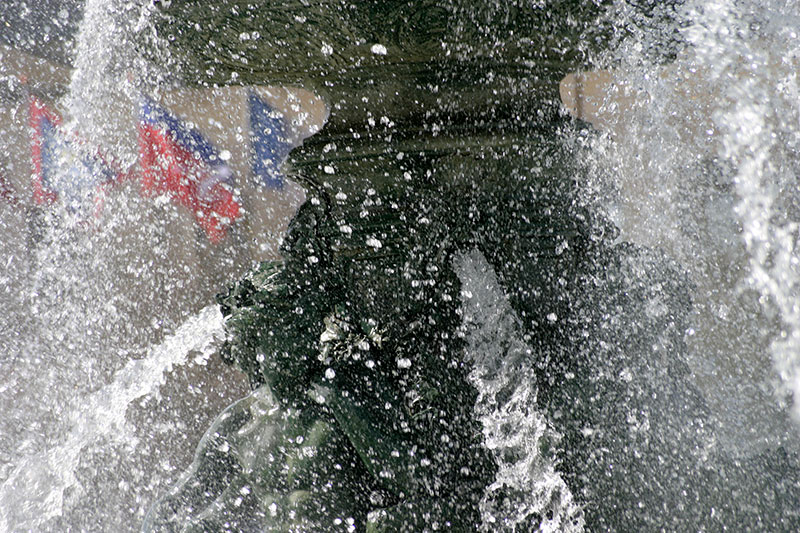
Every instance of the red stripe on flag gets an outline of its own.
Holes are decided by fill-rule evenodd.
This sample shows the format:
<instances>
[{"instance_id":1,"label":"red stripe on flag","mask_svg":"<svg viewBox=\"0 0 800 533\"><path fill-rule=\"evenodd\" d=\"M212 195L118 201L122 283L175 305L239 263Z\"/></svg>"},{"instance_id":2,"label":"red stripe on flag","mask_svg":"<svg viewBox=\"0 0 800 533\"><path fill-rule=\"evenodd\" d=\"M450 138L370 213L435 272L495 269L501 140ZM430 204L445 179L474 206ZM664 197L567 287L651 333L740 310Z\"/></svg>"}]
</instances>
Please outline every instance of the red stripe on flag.
<instances>
[{"instance_id":1,"label":"red stripe on flag","mask_svg":"<svg viewBox=\"0 0 800 533\"><path fill-rule=\"evenodd\" d=\"M240 204L236 201L231 192L227 189L226 185L221 183L214 186L207 198L200 202L199 210L204 216L198 221L204 229L209 239L212 243L216 243L222 240L226 233L227 229L240 214Z\"/></svg>"},{"instance_id":2,"label":"red stripe on flag","mask_svg":"<svg viewBox=\"0 0 800 533\"><path fill-rule=\"evenodd\" d=\"M202 198L199 193L200 184L208 173L213 171L201 158L179 144L164 130L151 124L141 123L139 129L139 146L142 193L147 196L166 194L175 202L189 209L212 243L217 243L223 239L228 228L239 215L241 207L225 183L216 183Z\"/></svg>"},{"instance_id":3,"label":"red stripe on flag","mask_svg":"<svg viewBox=\"0 0 800 533\"><path fill-rule=\"evenodd\" d=\"M17 208L21 208L22 204L17 196L15 191L4 175L0 174L0 197L4 200L10 205Z\"/></svg>"}]
</instances>

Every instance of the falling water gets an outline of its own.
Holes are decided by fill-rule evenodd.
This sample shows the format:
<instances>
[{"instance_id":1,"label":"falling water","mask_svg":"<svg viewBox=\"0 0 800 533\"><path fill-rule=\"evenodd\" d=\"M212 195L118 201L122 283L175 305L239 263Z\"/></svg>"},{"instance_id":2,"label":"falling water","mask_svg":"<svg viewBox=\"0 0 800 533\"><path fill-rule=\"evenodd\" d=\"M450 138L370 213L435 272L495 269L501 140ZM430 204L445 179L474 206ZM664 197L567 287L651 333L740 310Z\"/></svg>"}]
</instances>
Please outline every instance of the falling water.
<instances>
[{"instance_id":1,"label":"falling water","mask_svg":"<svg viewBox=\"0 0 800 533\"><path fill-rule=\"evenodd\" d=\"M694 287L691 326L686 333L692 375L720 424L720 445L740 457L774 446L796 447L800 406L800 262L797 245L800 216L800 80L800 4L789 1L686 0L647 18L620 1L610 16L627 32L597 66L611 67L619 80L602 107L606 120L591 143L588 161L609 215L621 229L621 239L667 251L685 269ZM80 529L135 530L158 493L179 475L209 419L244 388L224 373L214 354L222 320L215 308L205 308L215 287L186 294L192 275L185 264L160 264L186 244L163 229L171 216L166 209L142 203L128 186L109 198L103 231L88 230L63 211L44 216L35 245L3 237L0 280L7 316L3 316L0 406L4 415L0 431L0 529L11 531ZM505 508L493 508L487 496L481 511L487 524L521 525L531 515L545 516L542 531L580 531L583 515L546 452L560 437L534 408L537 392L527 377L529 351L491 269L477 253L463 254L454 265L463 284L464 333L474 369L470 377L480 396L475 411L483 425L486 444L499 460L499 475L488 491L511 491ZM147 31L147 2L88 0L76 46L75 69L67 102L77 130L110 150L124 167L135 158L135 133L118 125L134 123L118 114L133 110L140 91L164 87L166 76L133 53L132 41ZM199 400L200 407L178 407L164 415L153 414L188 392L182 385L164 385L169 373L183 366L182 381L234 391ZM239 275L232 270L213 279L221 284ZM157 458L127 460L135 450ZM159 446L182 449L161 456ZM159 301L140 307L154 293Z\"/></svg>"},{"instance_id":2,"label":"falling water","mask_svg":"<svg viewBox=\"0 0 800 533\"><path fill-rule=\"evenodd\" d=\"M478 251L456 257L454 268L462 283L464 334L467 341L467 357L474 366L469 378L479 393L475 411L483 425L486 445L493 453L499 464L499 471L481 503L482 518L487 531L516 531L528 529L544 516L538 531L571 533L583 530L583 518L580 506L576 504L566 484L556 470L553 459L545 451L557 441L559 436L547 423L543 414L534 409L537 394L533 366L536 358L525 342L521 324L504 294L492 268Z\"/></svg>"},{"instance_id":3,"label":"falling water","mask_svg":"<svg viewBox=\"0 0 800 533\"><path fill-rule=\"evenodd\" d=\"M721 423L720 441L725 447L742 452L779 444L796 446L797 427L789 420L786 407L798 393L797 237L798 203L798 127L797 38L798 4L791 2L750 2L694 1L663 8L673 22L653 28L653 20L624 7L615 14L630 32L606 62L614 66L618 81L600 111L604 136L595 141L592 153L597 173L612 184L609 212L622 231L622 239L668 250L688 272L694 285L692 327L688 330L689 360L697 381Z\"/></svg>"},{"instance_id":4,"label":"falling water","mask_svg":"<svg viewBox=\"0 0 800 533\"><path fill-rule=\"evenodd\" d=\"M798 187L800 124L800 86L798 80L800 45L798 41L799 5L795 2L777 2L771 9L759 4L743 3L739 12L723 5L707 9L706 23L693 26L687 37L695 49L699 68L710 72L715 83L728 82L720 95L726 101L713 114L714 125L721 133L719 156L728 163L736 193L735 212L740 221L749 265L748 285L759 292L764 313L777 313L778 331L771 340L770 351L775 372L778 401L790 404L796 420L800 421L800 357L799 255L797 247L800 191ZM737 31L722 31L727 27Z\"/></svg>"},{"instance_id":5,"label":"falling water","mask_svg":"<svg viewBox=\"0 0 800 533\"><path fill-rule=\"evenodd\" d=\"M93 214L72 211L60 203L38 213L30 210L15 214L20 220L5 218L4 238L32 224L32 238L3 241L3 304L5 312L0 340L3 349L0 406L4 415L0 430L0 531L137 530L149 505L189 462L193 449L214 414L246 391L244 380L212 357L222 322L217 308L207 306L225 279L233 280L243 268L222 254L210 266L228 265L227 272L211 274L184 251L195 246L194 231L176 231L186 223L174 209L141 198L136 183L126 182L106 192L101 210ZM140 92L165 83L159 69L142 61L132 48L132 39L142 31L146 2L110 1L86 1L78 33L70 89L64 98L66 130L75 131L89 145L99 146L124 174L136 158L136 117Z\"/></svg>"},{"instance_id":6,"label":"falling water","mask_svg":"<svg viewBox=\"0 0 800 533\"><path fill-rule=\"evenodd\" d=\"M64 503L65 492L71 490L71 498L85 498L90 487L80 487L77 474L81 455L86 447L99 445L119 447L117 453L131 454L142 445L126 416L129 407L136 401L156 393L165 384L166 376L174 367L186 364L192 355L194 364L205 365L223 337L222 317L215 305L204 309L185 323L163 341L150 349L144 358L130 361L116 373L111 383L79 399L77 403L65 408L66 423L70 428L65 439L46 450L20 460L0 488L3 514L0 518L0 528L5 531L16 529L36 530L49 520L65 512Z\"/></svg>"},{"instance_id":7,"label":"falling water","mask_svg":"<svg viewBox=\"0 0 800 533\"><path fill-rule=\"evenodd\" d=\"M147 61L138 54L134 43L153 39L147 17L153 3L140 0L119 0L107 1L87 0L83 10L83 19L76 38L74 68L67 97L66 105L73 120L72 127L80 132L83 137L110 150L123 164L132 165L135 161L137 145L135 127L139 101L142 94L152 94L168 84L167 61L157 64Z\"/></svg>"}]
</instances>

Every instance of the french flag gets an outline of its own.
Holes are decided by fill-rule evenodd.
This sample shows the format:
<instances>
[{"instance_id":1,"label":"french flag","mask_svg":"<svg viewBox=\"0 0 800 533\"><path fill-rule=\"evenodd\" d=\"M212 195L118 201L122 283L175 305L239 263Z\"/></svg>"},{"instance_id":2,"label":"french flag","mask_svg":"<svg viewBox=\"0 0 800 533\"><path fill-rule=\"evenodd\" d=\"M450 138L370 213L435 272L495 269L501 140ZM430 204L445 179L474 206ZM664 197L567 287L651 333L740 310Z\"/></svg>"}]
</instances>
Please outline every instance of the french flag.
<instances>
[{"instance_id":1,"label":"french flag","mask_svg":"<svg viewBox=\"0 0 800 533\"><path fill-rule=\"evenodd\" d=\"M253 175L269 188L281 190L284 186L285 180L280 168L294 146L288 137L283 117L253 91L249 91L249 98L251 137L251 142L253 150Z\"/></svg>"},{"instance_id":2,"label":"french flag","mask_svg":"<svg viewBox=\"0 0 800 533\"><path fill-rule=\"evenodd\" d=\"M31 96L29 108L30 125L32 133L32 156L33 168L32 185L34 202L38 205L51 205L58 201L62 202L70 213L84 213L92 210L96 216L102 204L102 193L107 186L122 180L122 174L96 150L91 150L78 137L68 135L61 129L61 117L36 97Z\"/></svg>"},{"instance_id":3,"label":"french flag","mask_svg":"<svg viewBox=\"0 0 800 533\"><path fill-rule=\"evenodd\" d=\"M242 206L233 193L231 169L220 153L195 129L190 127L164 108L149 100L143 102L139 131L139 146L140 164L143 192L150 196L166 194L175 202L189 209L212 243L219 243L225 236L228 229L241 214Z\"/></svg>"}]
</instances>

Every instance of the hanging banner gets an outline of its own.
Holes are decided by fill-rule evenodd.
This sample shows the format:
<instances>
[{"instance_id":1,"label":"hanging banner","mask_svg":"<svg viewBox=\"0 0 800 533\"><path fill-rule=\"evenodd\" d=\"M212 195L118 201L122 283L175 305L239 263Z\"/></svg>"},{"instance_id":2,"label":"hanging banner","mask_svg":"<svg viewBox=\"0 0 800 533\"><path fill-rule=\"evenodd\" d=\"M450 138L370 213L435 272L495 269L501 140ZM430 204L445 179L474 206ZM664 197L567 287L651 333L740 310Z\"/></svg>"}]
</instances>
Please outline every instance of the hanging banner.
<instances>
[{"instance_id":1,"label":"hanging banner","mask_svg":"<svg viewBox=\"0 0 800 533\"><path fill-rule=\"evenodd\" d=\"M104 189L115 182L121 181L122 176L98 151L87 146L79 139L64 132L61 126L61 117L39 99L31 96L29 109L32 138L32 190L34 202L38 205L51 205L58 201L62 203L68 212L81 215L92 213L97 217L101 205Z\"/></svg>"},{"instance_id":2,"label":"hanging banner","mask_svg":"<svg viewBox=\"0 0 800 533\"><path fill-rule=\"evenodd\" d=\"M189 209L211 243L219 243L225 236L227 231L241 213L241 203L233 194L233 173L228 163L231 154L226 150L219 151L197 130L151 100L145 100L142 106L139 130L139 150L141 179L144 194L152 196L166 194L175 202Z\"/></svg>"},{"instance_id":3,"label":"hanging banner","mask_svg":"<svg viewBox=\"0 0 800 533\"><path fill-rule=\"evenodd\" d=\"M255 92L251 90L248 95L251 135L251 141L253 152L252 172L255 179L272 189L284 189L285 179L280 168L290 152L297 143L292 141L288 134L285 117L272 108L268 103Z\"/></svg>"}]
</instances>

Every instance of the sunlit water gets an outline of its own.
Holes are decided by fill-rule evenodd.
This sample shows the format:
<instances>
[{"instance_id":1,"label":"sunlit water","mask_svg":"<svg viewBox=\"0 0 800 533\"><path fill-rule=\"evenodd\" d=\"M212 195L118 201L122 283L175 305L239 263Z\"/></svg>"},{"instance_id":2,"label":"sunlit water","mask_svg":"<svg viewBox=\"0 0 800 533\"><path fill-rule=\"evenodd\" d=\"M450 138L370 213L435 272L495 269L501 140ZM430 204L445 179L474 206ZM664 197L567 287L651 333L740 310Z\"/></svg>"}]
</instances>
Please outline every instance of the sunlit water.
<instances>
[{"instance_id":1,"label":"sunlit water","mask_svg":"<svg viewBox=\"0 0 800 533\"><path fill-rule=\"evenodd\" d=\"M613 66L638 101L591 143L592 190L602 193L608 214L621 229L621 239L666 250L685 268L694 286L692 322L686 334L693 377L720 423L719 444L733 454L745 456L771 446L797 447L800 385L800 261L796 248L800 221L800 82L800 4L775 0L729 2L687 1L664 19L653 23L623 5L612 15L630 32L598 66ZM208 305L213 289L186 295L185 264L160 264L183 244L161 229L169 210L143 206L131 190L123 190L110 200L104 231L86 230L63 212L45 219L36 245L4 237L1 280L6 313L3 317L0 443L0 530L136 530L156 495L178 478L205 426L232 396L187 392L186 382L226 390L226 379L213 353L221 326L219 313ZM464 331L474 369L470 378L480 394L475 414L483 424L486 443L500 463L497 483L489 487L482 511L488 529L522 523L529 514L547 515L542 531L581 531L583 515L552 464L539 455L542 438L557 439L541 414L530 408L536 397L530 358L516 319L484 258L467 252L453 265L463 283ZM91 1L86 4L84 27L77 40L76 70L68 103L78 126L128 165L135 156L132 132L116 129L114 100L132 101L145 84L157 89L163 78L129 53L132 32L148 30L142 3ZM515 491L506 508L492 508L491 492L504 484ZM163 388L167 374L184 365L180 385ZM136 299L151 290L160 302L142 307ZM152 415L182 396L186 402L163 416Z\"/></svg>"},{"instance_id":2,"label":"sunlit water","mask_svg":"<svg viewBox=\"0 0 800 533\"><path fill-rule=\"evenodd\" d=\"M575 503L565 482L555 470L553 462L538 453L546 440L556 441L558 436L548 425L543 415L535 409L536 389L533 366L536 356L524 341L522 325L505 296L491 266L478 251L456 257L454 268L462 283L463 334L467 342L467 356L474 367L469 379L479 392L475 413L483 424L486 445L492 452L500 467L495 482L488 487L482 505L482 517L487 531L514 531L530 523L532 515L545 517L539 527L542 532L571 532L583 530L583 518L580 506ZM504 498L495 497L501 490L508 495Z\"/></svg>"},{"instance_id":3,"label":"sunlit water","mask_svg":"<svg viewBox=\"0 0 800 533\"><path fill-rule=\"evenodd\" d=\"M210 307L215 292L242 272L222 255L211 266L223 266L218 273L209 272L185 251L197 246L194 229L167 203L142 198L138 183L128 182L109 190L98 213L72 212L60 203L40 214L18 211L3 203L3 264L0 405L0 531L137 531L148 507L190 461L195 445L217 412L246 392L245 380L213 357L222 322L217 307ZM100 146L125 172L136 159L136 119L139 95L161 79L157 69L140 61L130 45L141 10L142 3L89 1L76 40L76 56L70 91L64 99L66 130L75 130L90 144ZM26 241L24 230L31 224L35 229Z\"/></svg>"},{"instance_id":4,"label":"sunlit water","mask_svg":"<svg viewBox=\"0 0 800 533\"><path fill-rule=\"evenodd\" d=\"M608 100L605 111L614 119L593 148L597 171L614 185L616 197L609 202L610 213L622 230L623 239L665 249L687 269L693 283L693 324L685 337L690 347L689 361L707 400L722 423L721 442L732 450L749 451L776 444L794 445L797 431L786 410L798 392L798 344L797 270L798 172L798 44L796 32L799 10L795 2L697 2L688 2L678 10L671 57L658 56L670 32L642 28L649 22L623 8L619 18L632 23L632 36L622 41L613 58L626 91L636 95L637 103L619 113L617 95Z\"/></svg>"},{"instance_id":5,"label":"sunlit water","mask_svg":"<svg viewBox=\"0 0 800 533\"><path fill-rule=\"evenodd\" d=\"M165 383L167 374L177 366L192 363L204 366L223 336L222 317L215 305L205 309L190 319L162 342L150 348L144 358L131 360L115 373L112 382L96 391L80 397L74 405L65 405L60 414L67 418L63 422L69 427L65 438L52 442L46 450L26 457L18 462L0 489L0 502L20 501L21 507L6 507L0 526L3 530L22 528L34 530L64 512L64 497L86 499L92 487L82 486L78 479L81 454L89 447L98 446L111 447L119 454L135 454L145 446L126 417L128 409L133 402L154 395Z\"/></svg>"}]
</instances>

